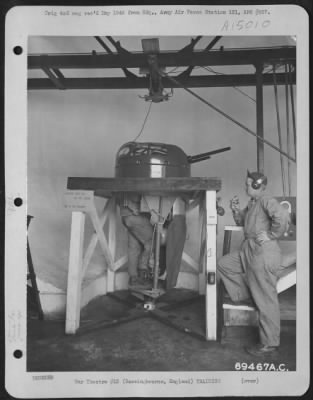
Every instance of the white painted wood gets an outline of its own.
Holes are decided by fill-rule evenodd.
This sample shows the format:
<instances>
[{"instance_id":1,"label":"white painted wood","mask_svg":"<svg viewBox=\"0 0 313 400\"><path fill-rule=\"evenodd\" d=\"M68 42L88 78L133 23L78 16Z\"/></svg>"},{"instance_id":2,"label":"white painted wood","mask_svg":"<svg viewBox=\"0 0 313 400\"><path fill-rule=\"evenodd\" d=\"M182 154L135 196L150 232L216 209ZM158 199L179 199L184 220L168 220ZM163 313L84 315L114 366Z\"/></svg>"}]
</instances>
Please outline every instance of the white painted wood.
<instances>
[{"instance_id":1,"label":"white painted wood","mask_svg":"<svg viewBox=\"0 0 313 400\"><path fill-rule=\"evenodd\" d=\"M216 277L216 226L217 222L216 203L216 191L206 191L206 202L205 200L206 208L206 340L217 340L217 300ZM212 284L208 283L208 277L211 273L214 278L214 283Z\"/></svg>"},{"instance_id":2,"label":"white painted wood","mask_svg":"<svg viewBox=\"0 0 313 400\"><path fill-rule=\"evenodd\" d=\"M224 230L227 231L243 231L243 226L233 225L226 225L228 226L224 226Z\"/></svg>"},{"instance_id":3,"label":"white painted wood","mask_svg":"<svg viewBox=\"0 0 313 400\"><path fill-rule=\"evenodd\" d=\"M83 276L84 276L88 267L95 249L98 241L98 236L96 232L94 232L91 237L90 241L85 253L83 261ZM110 208L110 200L106 199L106 202L101 216L100 217L100 224L102 228L106 221L109 214Z\"/></svg>"},{"instance_id":4,"label":"white painted wood","mask_svg":"<svg viewBox=\"0 0 313 400\"><path fill-rule=\"evenodd\" d=\"M81 294L82 272L82 259L84 235L85 213L76 211L72 212L71 235L70 239L69 262L68 275L66 309L66 326L65 330L66 334L75 334L77 329L79 328L80 318L80 304Z\"/></svg>"},{"instance_id":5,"label":"white painted wood","mask_svg":"<svg viewBox=\"0 0 313 400\"><path fill-rule=\"evenodd\" d=\"M287 275L279 279L277 283L277 292L280 293L291 287L296 284L296 270L293 271Z\"/></svg>"},{"instance_id":6,"label":"white painted wood","mask_svg":"<svg viewBox=\"0 0 313 400\"><path fill-rule=\"evenodd\" d=\"M223 309L241 310L254 311L255 309L254 307L246 305L237 305L227 304L223 304Z\"/></svg>"},{"instance_id":7,"label":"white painted wood","mask_svg":"<svg viewBox=\"0 0 313 400\"><path fill-rule=\"evenodd\" d=\"M116 211L117 213L115 200L113 197L112 200L110 204L109 223L108 242L109 240L109 250L111 254L113 262L113 267L112 269L108 268L107 271L107 292L113 292L115 288L115 265L114 265L116 253Z\"/></svg>"},{"instance_id":8,"label":"white painted wood","mask_svg":"<svg viewBox=\"0 0 313 400\"><path fill-rule=\"evenodd\" d=\"M95 207L93 207L93 208L89 213L91 219L94 227L97 234L100 245L106 261L107 265L109 269L113 270L114 266L114 264L112 256L110 252L108 243L104 233L98 216Z\"/></svg>"},{"instance_id":9,"label":"white painted wood","mask_svg":"<svg viewBox=\"0 0 313 400\"><path fill-rule=\"evenodd\" d=\"M205 295L206 291L206 223L205 200L205 192L204 195L200 196L199 211L199 234L200 238L199 257L199 264L198 285L198 290L200 295Z\"/></svg>"},{"instance_id":10,"label":"white painted wood","mask_svg":"<svg viewBox=\"0 0 313 400\"><path fill-rule=\"evenodd\" d=\"M128 260L128 256L126 255L121 257L114 263L114 270L115 272L125 265Z\"/></svg>"}]
</instances>

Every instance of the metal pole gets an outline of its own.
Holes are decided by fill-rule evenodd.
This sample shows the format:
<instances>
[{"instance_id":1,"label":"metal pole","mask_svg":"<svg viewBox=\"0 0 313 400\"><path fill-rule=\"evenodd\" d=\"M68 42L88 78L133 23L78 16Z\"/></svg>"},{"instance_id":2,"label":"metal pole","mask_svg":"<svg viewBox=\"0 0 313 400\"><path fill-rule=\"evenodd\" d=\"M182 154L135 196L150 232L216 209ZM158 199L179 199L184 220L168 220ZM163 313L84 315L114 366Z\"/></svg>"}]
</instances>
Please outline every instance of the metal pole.
<instances>
[{"instance_id":1,"label":"metal pole","mask_svg":"<svg viewBox=\"0 0 313 400\"><path fill-rule=\"evenodd\" d=\"M154 273L153 288L155 290L156 290L158 285L159 272L159 268L160 248L160 241L161 229L163 224L162 217L162 202L163 198L161 196L160 198L159 207L159 211L158 220L156 228L155 257Z\"/></svg>"},{"instance_id":2,"label":"metal pole","mask_svg":"<svg viewBox=\"0 0 313 400\"><path fill-rule=\"evenodd\" d=\"M281 133L280 116L279 110L278 95L277 85L276 76L276 68L275 63L273 68L274 88L275 102L276 108L277 124L278 136L279 146L281 150L282 148L282 137ZM284 198L286 196L285 185L285 175L284 164L284 160L282 156L282 153L280 153L281 170L282 178L282 182L283 194Z\"/></svg>"},{"instance_id":3,"label":"metal pole","mask_svg":"<svg viewBox=\"0 0 313 400\"><path fill-rule=\"evenodd\" d=\"M297 158L296 143L296 129L295 112L294 99L293 88L292 75L291 77L292 72L291 69L291 65L289 65L288 71L289 81L290 91L290 95L292 114L293 131L294 137L294 145L295 159Z\"/></svg>"},{"instance_id":4,"label":"metal pole","mask_svg":"<svg viewBox=\"0 0 313 400\"><path fill-rule=\"evenodd\" d=\"M289 118L289 101L288 72L288 65L286 62L285 67L285 71L286 79L285 90L286 110L286 125L287 145L287 153L290 154L290 150L291 144L290 139ZM291 196L291 178L290 174L291 164L290 160L288 158L287 169L288 189L288 195Z\"/></svg>"},{"instance_id":5,"label":"metal pole","mask_svg":"<svg viewBox=\"0 0 313 400\"><path fill-rule=\"evenodd\" d=\"M264 128L263 105L263 65L258 63L255 67L256 69L256 112L257 146L257 171L263 173L264 173L264 141L262 140L264 137Z\"/></svg>"}]
</instances>

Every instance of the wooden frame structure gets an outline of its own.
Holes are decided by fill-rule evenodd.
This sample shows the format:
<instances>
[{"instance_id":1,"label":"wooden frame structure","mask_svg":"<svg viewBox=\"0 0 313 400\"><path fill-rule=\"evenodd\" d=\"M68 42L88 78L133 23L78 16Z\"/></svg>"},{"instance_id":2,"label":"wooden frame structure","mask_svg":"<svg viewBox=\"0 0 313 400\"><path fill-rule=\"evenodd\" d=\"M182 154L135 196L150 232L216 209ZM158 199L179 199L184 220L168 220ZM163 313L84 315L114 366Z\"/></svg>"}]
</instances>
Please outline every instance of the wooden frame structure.
<instances>
[{"instance_id":1,"label":"wooden frame structure","mask_svg":"<svg viewBox=\"0 0 313 400\"><path fill-rule=\"evenodd\" d=\"M65 198L65 205L72 213L71 233L69 263L66 314L66 334L75 334L80 325L80 301L82 280L87 268L96 245L99 242L107 264L107 292L113 292L115 288L114 282L115 274L127 261L126 255L115 261L116 247L116 218L119 218L115 197L119 193L134 192L159 198L187 196L189 200L188 210L199 206L200 244L200 251L199 260L193 260L188 254L184 253L183 258L194 270L198 268L199 280L199 294L205 294L206 300L206 331L205 336L207 340L217 340L217 303L216 280L216 226L217 222L216 203L216 193L221 187L221 181L217 178L69 178ZM86 214L90 216L95 231L91 237L84 255L84 230ZM107 200L101 216L97 214L94 201L94 196L101 196ZM104 235L103 224L109 219L109 226L108 235Z\"/></svg>"},{"instance_id":2,"label":"wooden frame structure","mask_svg":"<svg viewBox=\"0 0 313 400\"><path fill-rule=\"evenodd\" d=\"M186 69L175 76L178 88L252 86L256 87L256 128L257 170L263 172L264 166L263 87L267 85L286 85L286 73L276 73L265 71L265 67L287 63L293 67L288 77L290 86L296 82L296 46L264 48L226 49L222 46L217 50L211 49L221 37L217 36L203 50L194 50L195 44L201 39L200 35L179 51L157 51L156 56L158 67L185 67ZM67 206L72 209L72 221L69 272L68 301L66 329L67 333L75 333L79 325L80 284L98 240L108 264L107 286L108 292L114 290L114 277L116 272L126 261L125 256L116 261L115 256L116 214L115 193L134 190L134 182L131 178L122 182L113 178L68 178ZM133 53L122 47L120 43L108 36L109 41L116 51L112 51L99 37L95 37L105 51L101 53L94 51L88 54L52 54L28 55L28 70L43 70L47 78L28 78L28 90L123 89L148 89L151 72L149 61L150 54L144 51ZM205 193L205 202L200 204L200 220L202 224L202 244L200 258L205 265L206 281L206 304L207 310L206 339L216 340L216 283L214 283L216 266L216 192L220 187L220 183L215 177L206 182L201 178L188 178L182 188L178 180L170 182L175 186L169 186L169 180L152 178L135 187L144 194L149 193L154 196L177 195L182 192L194 193L195 198ZM207 66L249 66L255 68L253 72L244 74L202 75L191 75L194 68ZM63 72L72 69L86 70L103 69L107 75L100 78L89 76L83 78L67 77ZM90 216L95 230L85 254L83 255L84 226L86 213ZM94 203L94 196L101 196L108 199L102 215L98 217ZM170 77L162 76L162 84L164 88L173 88L173 81ZM183 259L195 270L197 263L184 252ZM108 218L110 222L108 239L104 234L102 227ZM148 71L145 76L138 76L129 69L137 68ZM122 77L109 76L112 69L121 69L123 73Z\"/></svg>"}]
</instances>

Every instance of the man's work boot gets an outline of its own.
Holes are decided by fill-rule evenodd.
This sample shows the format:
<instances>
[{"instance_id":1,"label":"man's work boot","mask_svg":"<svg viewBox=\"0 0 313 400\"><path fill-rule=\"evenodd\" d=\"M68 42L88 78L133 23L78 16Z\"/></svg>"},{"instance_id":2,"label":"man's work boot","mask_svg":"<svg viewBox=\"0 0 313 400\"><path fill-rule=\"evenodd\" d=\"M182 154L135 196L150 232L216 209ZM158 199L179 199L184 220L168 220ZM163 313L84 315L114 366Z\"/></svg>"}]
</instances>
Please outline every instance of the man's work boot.
<instances>
[{"instance_id":1,"label":"man's work boot","mask_svg":"<svg viewBox=\"0 0 313 400\"><path fill-rule=\"evenodd\" d=\"M143 281L147 281L149 278L149 270L146 268L138 268L138 275L139 279Z\"/></svg>"},{"instance_id":2,"label":"man's work boot","mask_svg":"<svg viewBox=\"0 0 313 400\"><path fill-rule=\"evenodd\" d=\"M245 347L246 352L250 354L251 355L259 357L272 356L274 356L278 354L278 347L276 346L269 346L261 344L260 344L253 346L249 347Z\"/></svg>"},{"instance_id":3,"label":"man's work boot","mask_svg":"<svg viewBox=\"0 0 313 400\"><path fill-rule=\"evenodd\" d=\"M151 284L148 282L138 277L130 277L128 286L131 291L131 289L136 290L144 290L151 289Z\"/></svg>"}]
</instances>

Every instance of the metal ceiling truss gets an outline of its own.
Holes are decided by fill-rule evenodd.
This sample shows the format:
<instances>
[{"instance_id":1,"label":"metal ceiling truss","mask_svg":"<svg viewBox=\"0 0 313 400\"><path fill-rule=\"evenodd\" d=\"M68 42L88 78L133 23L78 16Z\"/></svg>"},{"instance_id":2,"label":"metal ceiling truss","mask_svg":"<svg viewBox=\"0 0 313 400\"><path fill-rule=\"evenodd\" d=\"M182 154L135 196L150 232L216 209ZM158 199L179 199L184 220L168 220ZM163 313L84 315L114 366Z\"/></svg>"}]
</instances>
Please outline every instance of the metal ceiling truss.
<instances>
[{"instance_id":1,"label":"metal ceiling truss","mask_svg":"<svg viewBox=\"0 0 313 400\"><path fill-rule=\"evenodd\" d=\"M291 83L295 84L296 78L295 68L296 64L296 46L289 46L269 48L225 49L211 50L222 36L216 36L204 50L194 50L195 45L203 37L199 36L179 51L163 51L155 50L132 53L122 47L119 42L108 35L107 39L114 48L114 53L110 48L100 37L94 37L107 53L98 53L94 51L88 54L62 54L28 55L28 70L43 70L49 78L28 78L28 90L51 89L144 89L149 87L151 74L151 57L152 55L159 68L187 68L184 71L172 76L183 85L191 88L206 87L257 86L257 73L248 74L202 75L191 75L192 70L196 67L228 66L251 65L262 69L263 85L273 85L275 76L277 85L285 85L285 73L276 73L274 78L273 73L264 72L264 66L287 64L294 66L290 75ZM68 69L90 70L95 69L121 69L126 77L105 77L67 78L65 72ZM172 88L173 84L165 75L160 83L165 88ZM128 69L137 68L148 71L145 76L138 76Z\"/></svg>"}]
</instances>

